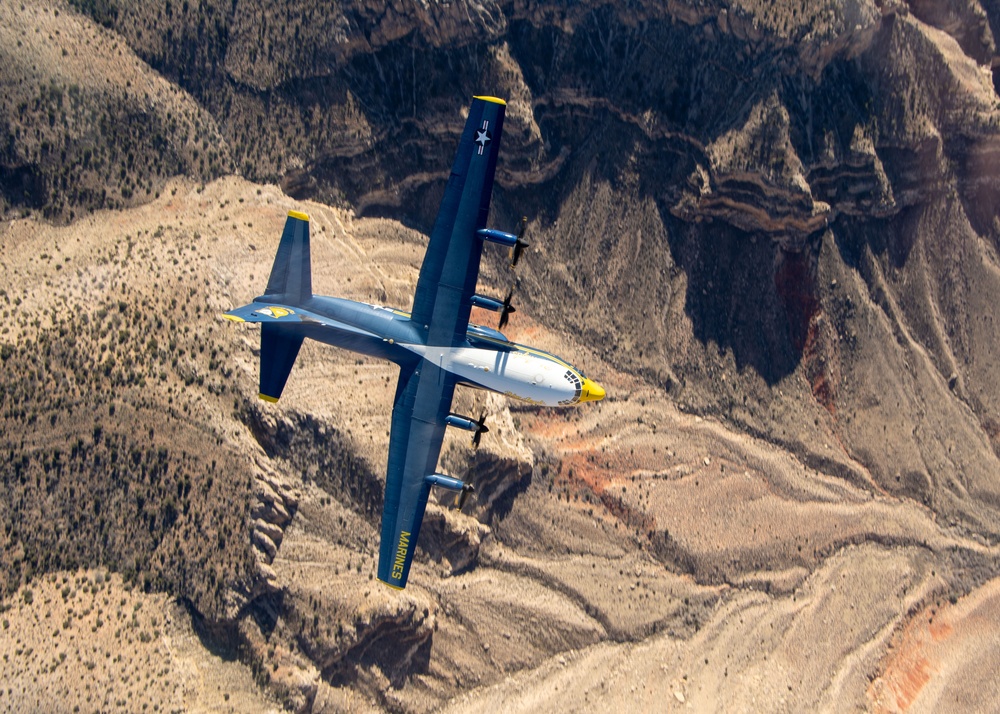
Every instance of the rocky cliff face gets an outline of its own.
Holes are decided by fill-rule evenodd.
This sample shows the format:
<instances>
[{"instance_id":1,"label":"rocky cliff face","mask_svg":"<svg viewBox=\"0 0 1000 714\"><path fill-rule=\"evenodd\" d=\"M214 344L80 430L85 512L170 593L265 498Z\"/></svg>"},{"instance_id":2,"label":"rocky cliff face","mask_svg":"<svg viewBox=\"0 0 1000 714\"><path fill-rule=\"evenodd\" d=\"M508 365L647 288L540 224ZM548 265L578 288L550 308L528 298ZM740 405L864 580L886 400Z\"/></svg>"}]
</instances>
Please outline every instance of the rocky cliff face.
<instances>
[{"instance_id":1,"label":"rocky cliff face","mask_svg":"<svg viewBox=\"0 0 1000 714\"><path fill-rule=\"evenodd\" d=\"M25 321L3 337L6 373L5 412L7 440L4 567L10 589L39 571L75 566L92 557L192 600L295 707L354 706L356 695L404 709L431 708L473 683L488 685L570 649L642 641L689 668L739 636L715 607L785 631L759 651L789 657L800 628L823 634L815 619L791 605L800 596L818 613L843 607L821 594L834 578L892 571L878 597L857 593L868 617L861 640L880 652L910 614L963 596L994 576L1000 527L1000 336L995 323L1000 287L1000 115L993 77L1000 6L992 0L606 2L248 3L207 0L148 4L80 0L2 8L1 209L81 226L90 210L151 203L179 243L211 219L213 237L260 245L266 202L243 184L218 184L173 202L161 193L175 174L202 181L233 172L345 210L323 219L340 254L328 292L407 306L423 239L434 218L469 95L488 92L509 99L492 221L503 228L528 215L533 248L518 276L523 340L541 340L614 386L616 400L583 417L490 407L509 435L529 431L531 449L506 436L473 457L458 446L444 455L448 468L482 474L481 500L461 516L433 507L414 589L398 602L370 594L357 555L374 549L385 437L375 425L385 409L324 391L278 413L254 408L250 357L232 385L215 375L246 346L201 330L172 341L190 290L251 296L270 258L203 247L224 268L189 273L176 244L123 229L108 233L120 245L81 276L49 245L35 270L7 255L6 309ZM389 401L392 375L304 352L304 374L360 384ZM859 684L900 665L831 651L825 683L841 665L854 703L896 690ZM238 549L209 549L182 535L205 521L185 489L204 493ZM115 457L143 476L127 494L82 490L75 475L92 484ZM89 545L32 530L31 517L54 504ZM135 241L168 275L153 289L122 258ZM629 669L632 649L595 649L570 667L580 678L595 661ZM108 384L126 398L116 417L63 416L69 403L108 408ZM89 323L61 323L39 285L47 280ZM120 504L135 528L118 542L95 502ZM488 256L482 282L501 292L512 279L500 254ZM715 703L739 699L763 662L750 653L737 685ZM255 457L208 467L218 441ZM816 707L834 688L791 695L791 707ZM107 275L101 305L82 302L86 284ZM179 565L182 554L216 579L208 586ZM335 566L336 597L309 564ZM19 222L6 233L30 250L30 223ZM121 362L153 354L158 367L125 369ZM238 267L257 274L237 291L228 287ZM908 593L895 607L882 606L892 588ZM60 436L43 436L38 425L52 418ZM696 696L679 680L666 695ZM157 440L191 444L188 457ZM337 266L356 266L350 285ZM993 585L969 597L989 600Z\"/></svg>"}]
</instances>

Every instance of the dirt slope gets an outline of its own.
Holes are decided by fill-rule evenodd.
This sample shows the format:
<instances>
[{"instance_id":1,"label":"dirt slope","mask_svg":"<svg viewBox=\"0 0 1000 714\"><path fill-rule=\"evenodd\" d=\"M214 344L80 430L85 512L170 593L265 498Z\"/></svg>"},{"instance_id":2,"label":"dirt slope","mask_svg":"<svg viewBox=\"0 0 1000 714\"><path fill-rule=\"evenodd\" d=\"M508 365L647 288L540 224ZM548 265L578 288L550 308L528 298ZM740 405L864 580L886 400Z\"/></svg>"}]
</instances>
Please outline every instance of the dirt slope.
<instances>
[{"instance_id":1,"label":"dirt slope","mask_svg":"<svg viewBox=\"0 0 1000 714\"><path fill-rule=\"evenodd\" d=\"M109 485L151 499L170 497L178 510L176 521L151 532L156 548L149 560L132 561L142 539L71 538L73 558L27 544L47 543L53 521L76 519L75 533L127 533L137 502L109 511L58 500L59 493L95 493L93 415L105 392L63 376L64 352L29 364L52 402L5 401L5 453L28 454L27 479L7 481L4 514L14 526L4 544L10 581L61 568L95 560L125 570L134 588L165 589L191 603L207 639L234 652L286 704L299 708L370 706L427 711L454 697L459 708L524 687L525 708L557 707L553 685L578 680L577 692L596 707L637 696L652 672L635 662L657 662L674 689L649 692L651 702L680 693L709 707L764 696L763 683L788 679L808 641L823 644L807 658L817 672L779 693L791 708L850 700L859 704L911 613L972 591L997 567L995 549L938 520L926 506L878 489L837 443L825 444L833 473L817 470L784 450L711 419L683 413L653 388L614 368L567 332L552 332L525 315L510 335L559 352L604 382L611 396L591 410L508 410L501 399L485 401L494 428L474 458L463 435L449 435L443 463L459 474L472 462L485 494L476 519L431 506L410 588L400 595L373 582L380 491L394 376L392 368L307 344L279 405L257 404L254 328L221 322L218 313L260 290L288 208L312 214L316 287L323 292L401 305L412 291L421 254L421 236L387 220L357 219L340 210L292 202L274 188L231 179L205 186L176 182L153 204L57 228L26 219L5 226L2 257L12 318L6 336L26 349L8 352L5 394L17 394L31 346L55 344L45 337L61 329L110 373L92 367L114 396L115 416L102 419L104 433L145 444L149 429L171 435L167 453L185 450L187 467L165 467L142 493L143 458L122 468ZM136 334L122 327L94 333L72 325L97 323L103 305L146 326ZM226 536L227 548L197 549L218 539L187 537L189 518ZM591 687L605 667L622 669L604 691ZM458 408L474 413L483 397L462 393ZM830 636L834 620L855 631L854 641ZM51 448L75 438L85 443L55 459ZM6 619L27 616L13 590ZM100 248L111 233L124 248L119 254ZM166 354L138 359L154 339ZM212 447L180 441L209 434ZM130 391L129 369L146 382ZM250 560L232 561L241 541ZM198 498L185 510L187 483ZM758 647L748 633L769 632Z\"/></svg>"}]
</instances>

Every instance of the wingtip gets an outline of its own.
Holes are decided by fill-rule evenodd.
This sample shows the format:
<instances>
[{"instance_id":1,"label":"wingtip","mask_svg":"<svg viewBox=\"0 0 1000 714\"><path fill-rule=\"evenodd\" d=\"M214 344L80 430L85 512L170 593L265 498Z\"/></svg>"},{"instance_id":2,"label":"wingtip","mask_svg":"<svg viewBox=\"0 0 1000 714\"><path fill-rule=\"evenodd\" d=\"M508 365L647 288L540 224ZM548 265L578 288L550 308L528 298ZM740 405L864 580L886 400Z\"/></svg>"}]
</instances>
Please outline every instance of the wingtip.
<instances>
[{"instance_id":1,"label":"wingtip","mask_svg":"<svg viewBox=\"0 0 1000 714\"><path fill-rule=\"evenodd\" d=\"M400 590L400 591L404 589L404 587L395 585L388 582L378 577L378 581L390 588L396 590Z\"/></svg>"},{"instance_id":2,"label":"wingtip","mask_svg":"<svg viewBox=\"0 0 1000 714\"><path fill-rule=\"evenodd\" d=\"M506 101L502 99L496 97L490 96L475 96L472 98L479 100L502 105L506 106Z\"/></svg>"},{"instance_id":3,"label":"wingtip","mask_svg":"<svg viewBox=\"0 0 1000 714\"><path fill-rule=\"evenodd\" d=\"M265 395L264 393L259 393L259 398L270 403L278 403L278 397L274 397L269 395Z\"/></svg>"},{"instance_id":4,"label":"wingtip","mask_svg":"<svg viewBox=\"0 0 1000 714\"><path fill-rule=\"evenodd\" d=\"M291 210L288 212L288 216L294 218L308 222L310 219L308 215L299 211Z\"/></svg>"},{"instance_id":5,"label":"wingtip","mask_svg":"<svg viewBox=\"0 0 1000 714\"><path fill-rule=\"evenodd\" d=\"M236 315L231 314L227 313L224 313L220 315L225 319L234 322L241 323L246 321L243 318Z\"/></svg>"}]
</instances>

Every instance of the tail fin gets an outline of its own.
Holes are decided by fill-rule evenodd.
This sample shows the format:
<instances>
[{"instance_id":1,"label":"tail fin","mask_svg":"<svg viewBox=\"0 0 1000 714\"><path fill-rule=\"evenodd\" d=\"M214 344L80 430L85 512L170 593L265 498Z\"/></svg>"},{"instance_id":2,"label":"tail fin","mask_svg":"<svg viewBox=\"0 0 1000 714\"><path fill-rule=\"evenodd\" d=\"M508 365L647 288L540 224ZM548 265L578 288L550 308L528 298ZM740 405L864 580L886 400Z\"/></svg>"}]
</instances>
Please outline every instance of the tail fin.
<instances>
[{"instance_id":1,"label":"tail fin","mask_svg":"<svg viewBox=\"0 0 1000 714\"><path fill-rule=\"evenodd\" d=\"M264 296L282 304L295 306L300 305L312 296L310 247L309 238L309 218L306 214L290 210L283 232Z\"/></svg>"},{"instance_id":2,"label":"tail fin","mask_svg":"<svg viewBox=\"0 0 1000 714\"><path fill-rule=\"evenodd\" d=\"M309 230L309 217L302 212L290 211L288 215L265 292L264 297L281 305L300 306L312 296ZM303 340L303 336L283 325L276 323L264 323L261 330L260 395L265 400L275 402L280 397Z\"/></svg>"}]
</instances>

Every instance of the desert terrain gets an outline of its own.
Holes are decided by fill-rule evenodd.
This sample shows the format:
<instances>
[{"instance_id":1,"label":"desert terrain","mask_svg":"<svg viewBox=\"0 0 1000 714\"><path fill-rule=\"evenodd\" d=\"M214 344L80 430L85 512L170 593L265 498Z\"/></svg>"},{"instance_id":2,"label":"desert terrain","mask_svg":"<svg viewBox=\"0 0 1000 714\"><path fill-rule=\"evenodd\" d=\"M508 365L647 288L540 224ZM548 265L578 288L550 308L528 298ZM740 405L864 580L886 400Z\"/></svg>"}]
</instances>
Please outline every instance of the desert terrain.
<instances>
[{"instance_id":1,"label":"desert terrain","mask_svg":"<svg viewBox=\"0 0 1000 714\"><path fill-rule=\"evenodd\" d=\"M0 677L5 711L608 711L922 711L994 709L1000 638L1000 335L994 325L1000 288L999 115L992 74L999 9L989 2L714 3L452 3L393 7L196 3L131 6L110 1L0 5L3 224L0 228ZM539 409L460 389L454 410L488 417L491 430L474 452L464 431L447 435L440 468L475 481L478 498L458 513L447 498L429 505L408 588L396 593L374 579L395 367L307 342L278 405L257 400L258 332L219 316L262 292L288 210L310 214L315 292L408 309L467 97L484 90L510 100L490 223L505 229L527 214L532 247L514 276L502 251L487 251L479 286L494 295L516 283L518 307L506 334L564 357L607 388L607 399L574 410Z\"/></svg>"}]
</instances>

